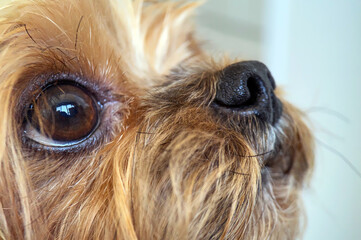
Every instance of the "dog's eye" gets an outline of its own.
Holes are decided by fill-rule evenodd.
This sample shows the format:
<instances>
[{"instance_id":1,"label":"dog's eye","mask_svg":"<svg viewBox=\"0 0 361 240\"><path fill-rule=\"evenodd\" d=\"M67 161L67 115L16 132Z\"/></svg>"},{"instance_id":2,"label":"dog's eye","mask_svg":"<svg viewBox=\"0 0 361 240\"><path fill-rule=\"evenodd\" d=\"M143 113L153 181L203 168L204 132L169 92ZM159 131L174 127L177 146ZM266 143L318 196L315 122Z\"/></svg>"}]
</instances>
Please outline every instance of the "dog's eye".
<instances>
[{"instance_id":1,"label":"dog's eye","mask_svg":"<svg viewBox=\"0 0 361 240\"><path fill-rule=\"evenodd\" d=\"M25 131L26 137L41 144L49 146L67 146L77 144L90 136L98 126L99 118L100 104L96 101L94 96L84 88L79 85L72 82L62 81L46 86L32 101L27 110L26 117L27 121Z\"/></svg>"}]
</instances>

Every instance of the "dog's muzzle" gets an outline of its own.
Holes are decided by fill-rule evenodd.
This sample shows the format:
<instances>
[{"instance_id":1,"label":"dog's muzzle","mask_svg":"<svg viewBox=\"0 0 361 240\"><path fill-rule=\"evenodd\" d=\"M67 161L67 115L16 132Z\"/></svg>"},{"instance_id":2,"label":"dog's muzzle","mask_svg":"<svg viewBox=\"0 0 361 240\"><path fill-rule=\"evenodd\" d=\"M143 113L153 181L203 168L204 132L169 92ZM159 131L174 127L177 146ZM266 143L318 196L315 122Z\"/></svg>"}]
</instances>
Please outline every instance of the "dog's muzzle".
<instances>
[{"instance_id":1,"label":"dog's muzzle","mask_svg":"<svg viewBox=\"0 0 361 240\"><path fill-rule=\"evenodd\" d=\"M279 119L282 113L282 104L274 93L275 86L275 82L269 70L263 63L256 61L245 61L230 65L221 71L217 88L216 96L213 102L212 107L217 108L217 112L228 114L237 114L243 116L255 116L262 120L271 124L275 124Z\"/></svg>"}]
</instances>

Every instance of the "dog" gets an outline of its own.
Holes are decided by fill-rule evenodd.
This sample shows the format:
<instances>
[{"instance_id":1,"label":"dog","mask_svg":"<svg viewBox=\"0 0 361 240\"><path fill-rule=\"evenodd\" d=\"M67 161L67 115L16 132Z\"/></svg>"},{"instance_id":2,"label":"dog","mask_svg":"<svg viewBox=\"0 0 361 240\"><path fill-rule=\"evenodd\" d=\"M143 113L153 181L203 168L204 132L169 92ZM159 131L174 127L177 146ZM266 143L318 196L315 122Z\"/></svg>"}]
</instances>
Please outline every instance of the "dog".
<instances>
[{"instance_id":1,"label":"dog","mask_svg":"<svg viewBox=\"0 0 361 240\"><path fill-rule=\"evenodd\" d=\"M233 60L229 58L215 59L208 55L195 35L192 17L200 2L121 0L16 0L3 5L0 12L0 239L294 239L300 236L305 223L300 194L309 181L313 165L313 141L303 113L283 99L268 68L262 62Z\"/></svg>"}]
</instances>

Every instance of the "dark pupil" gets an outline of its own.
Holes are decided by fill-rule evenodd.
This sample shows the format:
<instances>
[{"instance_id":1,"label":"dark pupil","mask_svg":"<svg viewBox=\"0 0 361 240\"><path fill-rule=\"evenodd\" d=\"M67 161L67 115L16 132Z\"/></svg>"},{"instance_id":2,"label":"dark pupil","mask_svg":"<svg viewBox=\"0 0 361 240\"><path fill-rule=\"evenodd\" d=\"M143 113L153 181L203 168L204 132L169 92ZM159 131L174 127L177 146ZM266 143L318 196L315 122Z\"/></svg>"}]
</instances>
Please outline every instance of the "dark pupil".
<instances>
[{"instance_id":1,"label":"dark pupil","mask_svg":"<svg viewBox=\"0 0 361 240\"><path fill-rule=\"evenodd\" d=\"M42 92L29 109L29 114L30 122L38 131L54 140L61 141L70 141L79 140L86 137L93 131L97 124L98 118L97 105L93 98L81 88L72 84L63 83L63 84L54 85L47 88Z\"/></svg>"}]
</instances>

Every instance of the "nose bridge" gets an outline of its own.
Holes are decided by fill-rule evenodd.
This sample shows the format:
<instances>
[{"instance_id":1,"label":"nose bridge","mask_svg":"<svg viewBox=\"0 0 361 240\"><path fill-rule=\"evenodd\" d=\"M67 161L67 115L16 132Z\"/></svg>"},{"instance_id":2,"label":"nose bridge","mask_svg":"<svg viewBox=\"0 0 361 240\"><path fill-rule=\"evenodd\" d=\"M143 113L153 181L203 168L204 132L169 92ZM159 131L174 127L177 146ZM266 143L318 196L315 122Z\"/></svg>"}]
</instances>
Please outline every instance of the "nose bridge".
<instances>
[{"instance_id":1,"label":"nose bridge","mask_svg":"<svg viewBox=\"0 0 361 240\"><path fill-rule=\"evenodd\" d=\"M251 78L255 78L261 80L266 87L271 90L274 90L276 86L274 79L272 75L268 69L266 65L258 61L246 61L242 62L239 62L231 65L222 70L223 77L221 78L220 85L223 82L228 82L225 84L235 86L238 84L243 84L247 79Z\"/></svg>"}]
</instances>

